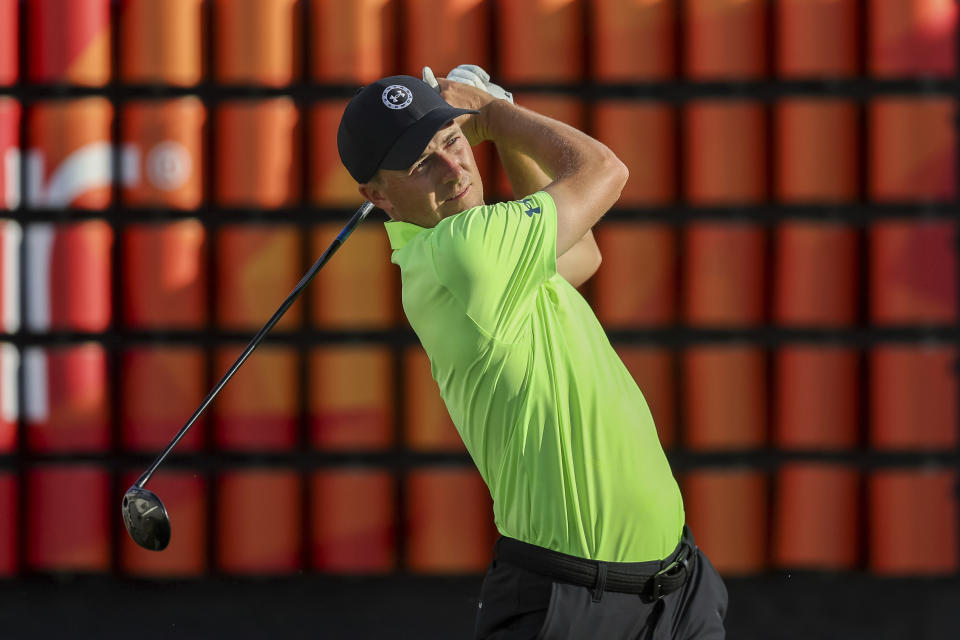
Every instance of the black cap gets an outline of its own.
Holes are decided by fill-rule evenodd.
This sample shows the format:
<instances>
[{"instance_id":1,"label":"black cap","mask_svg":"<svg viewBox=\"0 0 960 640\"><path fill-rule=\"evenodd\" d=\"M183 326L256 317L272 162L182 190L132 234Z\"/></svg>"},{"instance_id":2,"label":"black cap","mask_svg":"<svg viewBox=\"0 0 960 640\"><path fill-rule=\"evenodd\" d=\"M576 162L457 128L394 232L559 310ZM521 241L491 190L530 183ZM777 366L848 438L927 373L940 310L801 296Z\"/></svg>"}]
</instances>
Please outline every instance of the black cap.
<instances>
[{"instance_id":1,"label":"black cap","mask_svg":"<svg viewBox=\"0 0 960 640\"><path fill-rule=\"evenodd\" d=\"M359 183L366 183L381 169L406 170L417 160L438 130L445 124L457 116L477 112L453 107L442 98L438 91L418 78L404 75L383 78L361 89L348 103L340 122L337 138L338 148L341 160L353 178Z\"/></svg>"}]
</instances>

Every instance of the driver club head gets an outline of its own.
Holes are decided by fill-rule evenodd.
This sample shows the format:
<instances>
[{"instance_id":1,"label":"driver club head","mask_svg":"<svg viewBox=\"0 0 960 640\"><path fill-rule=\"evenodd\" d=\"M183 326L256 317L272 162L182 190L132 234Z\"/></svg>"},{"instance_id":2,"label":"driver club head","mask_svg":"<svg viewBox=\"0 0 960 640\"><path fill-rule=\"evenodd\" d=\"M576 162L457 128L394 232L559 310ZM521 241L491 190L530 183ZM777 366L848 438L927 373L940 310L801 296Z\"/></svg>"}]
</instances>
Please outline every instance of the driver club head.
<instances>
[{"instance_id":1,"label":"driver club head","mask_svg":"<svg viewBox=\"0 0 960 640\"><path fill-rule=\"evenodd\" d=\"M122 515L125 526L132 539L140 546L148 550L161 551L166 548L169 543L171 535L171 527L168 514L163 504L157 495L146 489L134 485L129 488L123 497L122 506Z\"/></svg>"}]
</instances>

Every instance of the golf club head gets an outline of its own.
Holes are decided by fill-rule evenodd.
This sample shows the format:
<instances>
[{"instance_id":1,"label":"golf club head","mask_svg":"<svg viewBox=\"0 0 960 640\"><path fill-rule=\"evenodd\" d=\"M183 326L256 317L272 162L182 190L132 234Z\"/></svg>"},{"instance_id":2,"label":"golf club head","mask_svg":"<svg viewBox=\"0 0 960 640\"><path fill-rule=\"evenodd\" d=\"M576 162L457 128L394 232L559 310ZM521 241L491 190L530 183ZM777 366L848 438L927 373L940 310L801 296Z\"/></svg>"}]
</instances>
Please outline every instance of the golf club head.
<instances>
[{"instance_id":1,"label":"golf club head","mask_svg":"<svg viewBox=\"0 0 960 640\"><path fill-rule=\"evenodd\" d=\"M161 551L166 548L169 543L171 535L171 527L168 514L163 504L157 495L146 489L134 485L129 488L123 497L122 506L122 516L127 531L133 540L140 546L148 550Z\"/></svg>"}]
</instances>

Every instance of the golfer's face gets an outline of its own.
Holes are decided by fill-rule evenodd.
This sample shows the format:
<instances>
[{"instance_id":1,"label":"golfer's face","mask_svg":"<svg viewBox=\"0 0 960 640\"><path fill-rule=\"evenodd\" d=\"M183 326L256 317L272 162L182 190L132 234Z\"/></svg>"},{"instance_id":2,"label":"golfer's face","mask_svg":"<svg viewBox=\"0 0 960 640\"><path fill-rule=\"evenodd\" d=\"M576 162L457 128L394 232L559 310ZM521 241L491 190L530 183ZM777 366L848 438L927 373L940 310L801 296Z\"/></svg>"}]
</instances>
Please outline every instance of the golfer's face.
<instances>
[{"instance_id":1,"label":"golfer's face","mask_svg":"<svg viewBox=\"0 0 960 640\"><path fill-rule=\"evenodd\" d=\"M433 227L442 219L483 203L483 188L472 150L460 128L454 121L437 132L420 157L410 168L404 171L381 170L380 174L381 180L381 191L392 209L387 211L393 219L406 221L425 227Z\"/></svg>"}]
</instances>

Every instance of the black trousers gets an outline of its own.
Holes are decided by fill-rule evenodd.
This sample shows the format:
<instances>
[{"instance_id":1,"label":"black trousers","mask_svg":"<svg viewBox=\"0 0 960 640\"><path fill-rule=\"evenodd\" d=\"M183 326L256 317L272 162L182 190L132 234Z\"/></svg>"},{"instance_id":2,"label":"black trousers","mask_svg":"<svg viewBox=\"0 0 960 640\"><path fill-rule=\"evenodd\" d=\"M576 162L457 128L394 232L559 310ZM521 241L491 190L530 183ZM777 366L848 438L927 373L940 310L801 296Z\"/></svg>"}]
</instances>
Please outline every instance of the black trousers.
<instances>
[{"instance_id":1,"label":"black trousers","mask_svg":"<svg viewBox=\"0 0 960 640\"><path fill-rule=\"evenodd\" d=\"M682 587L658 600L651 600L640 595L610 591L603 592L597 602L591 588L560 582L495 558L491 564L483 582L474 635L479 640L575 640L580 639L719 640L726 637L723 622L727 606L727 591L722 579L704 554L697 549L693 554L688 569L688 577Z\"/></svg>"}]
</instances>

